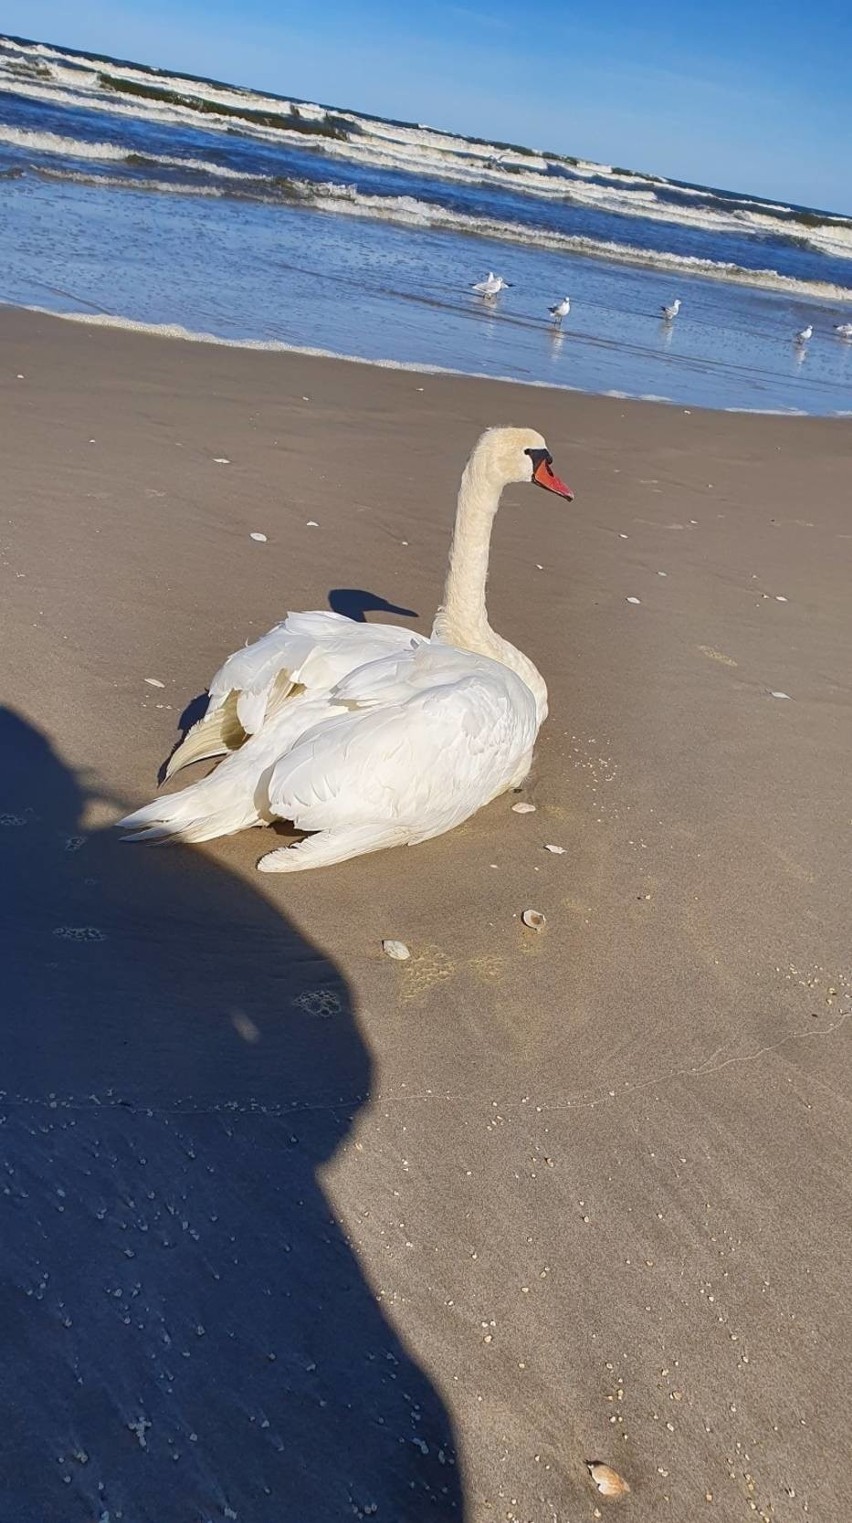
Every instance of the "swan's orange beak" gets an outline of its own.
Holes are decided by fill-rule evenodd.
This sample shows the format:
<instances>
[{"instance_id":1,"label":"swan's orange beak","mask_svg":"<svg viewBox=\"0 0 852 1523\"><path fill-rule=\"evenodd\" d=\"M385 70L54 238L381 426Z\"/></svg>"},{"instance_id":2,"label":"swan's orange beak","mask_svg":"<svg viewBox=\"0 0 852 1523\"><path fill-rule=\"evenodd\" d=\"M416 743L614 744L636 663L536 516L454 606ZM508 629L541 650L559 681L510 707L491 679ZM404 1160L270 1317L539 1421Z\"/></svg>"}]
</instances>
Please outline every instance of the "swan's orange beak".
<instances>
[{"instance_id":1,"label":"swan's orange beak","mask_svg":"<svg viewBox=\"0 0 852 1523\"><path fill-rule=\"evenodd\" d=\"M569 501L574 500L574 493L561 479L556 476L552 469L549 458L545 457L534 467L532 480L540 486L559 495Z\"/></svg>"}]
</instances>

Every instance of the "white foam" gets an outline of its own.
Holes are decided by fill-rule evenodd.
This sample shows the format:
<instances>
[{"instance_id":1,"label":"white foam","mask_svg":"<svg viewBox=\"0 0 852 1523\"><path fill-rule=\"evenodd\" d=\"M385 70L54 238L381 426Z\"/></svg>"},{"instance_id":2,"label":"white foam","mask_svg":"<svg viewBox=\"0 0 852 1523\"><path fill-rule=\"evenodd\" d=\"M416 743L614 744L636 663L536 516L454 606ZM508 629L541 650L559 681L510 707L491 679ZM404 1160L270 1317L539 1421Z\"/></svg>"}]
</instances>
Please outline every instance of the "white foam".
<instances>
[{"instance_id":1,"label":"white foam","mask_svg":"<svg viewBox=\"0 0 852 1523\"><path fill-rule=\"evenodd\" d=\"M216 177L238 180L270 181L272 176L256 175L204 160L177 156L140 152L128 145L75 139L52 133L12 127L3 125L0 129L0 141L34 154L42 153L78 159L88 159L100 161L128 162L135 159L147 165L158 165L206 173Z\"/></svg>"}]
</instances>

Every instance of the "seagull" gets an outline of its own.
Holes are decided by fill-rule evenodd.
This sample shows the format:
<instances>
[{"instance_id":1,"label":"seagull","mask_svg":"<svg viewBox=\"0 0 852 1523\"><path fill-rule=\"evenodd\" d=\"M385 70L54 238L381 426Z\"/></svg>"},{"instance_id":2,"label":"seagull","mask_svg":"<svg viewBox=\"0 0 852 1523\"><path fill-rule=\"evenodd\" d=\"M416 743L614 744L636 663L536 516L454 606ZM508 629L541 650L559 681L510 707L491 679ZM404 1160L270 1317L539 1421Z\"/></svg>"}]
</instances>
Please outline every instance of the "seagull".
<instances>
[{"instance_id":1,"label":"seagull","mask_svg":"<svg viewBox=\"0 0 852 1523\"><path fill-rule=\"evenodd\" d=\"M660 307L665 321L673 321L677 316L681 306L681 299L677 297L671 305Z\"/></svg>"},{"instance_id":2,"label":"seagull","mask_svg":"<svg viewBox=\"0 0 852 1523\"><path fill-rule=\"evenodd\" d=\"M852 339L852 323L845 323L843 324L835 325L834 331L842 337L846 339Z\"/></svg>"},{"instance_id":3,"label":"seagull","mask_svg":"<svg viewBox=\"0 0 852 1523\"><path fill-rule=\"evenodd\" d=\"M569 314L571 305L570 298L566 295L558 304L549 308L549 312L555 323L560 324L565 317Z\"/></svg>"},{"instance_id":4,"label":"seagull","mask_svg":"<svg viewBox=\"0 0 852 1523\"><path fill-rule=\"evenodd\" d=\"M809 323L806 327L795 335L795 342L798 344L805 344L810 340L813 334L813 324Z\"/></svg>"},{"instance_id":5,"label":"seagull","mask_svg":"<svg viewBox=\"0 0 852 1523\"><path fill-rule=\"evenodd\" d=\"M510 284L504 280L502 276L495 275L493 272L489 272L485 280L473 285L471 289L476 293L486 297L495 296L505 289L509 288Z\"/></svg>"}]
</instances>

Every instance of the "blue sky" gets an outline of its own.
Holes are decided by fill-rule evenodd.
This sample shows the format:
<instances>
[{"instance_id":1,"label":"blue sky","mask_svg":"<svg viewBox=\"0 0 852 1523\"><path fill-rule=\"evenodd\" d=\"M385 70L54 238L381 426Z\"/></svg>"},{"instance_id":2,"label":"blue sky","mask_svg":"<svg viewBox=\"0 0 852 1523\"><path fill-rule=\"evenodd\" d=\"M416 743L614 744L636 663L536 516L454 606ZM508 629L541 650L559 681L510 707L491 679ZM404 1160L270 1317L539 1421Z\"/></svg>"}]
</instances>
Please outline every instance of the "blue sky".
<instances>
[{"instance_id":1,"label":"blue sky","mask_svg":"<svg viewBox=\"0 0 852 1523\"><path fill-rule=\"evenodd\" d=\"M852 0L713 0L711 4L661 0L602 0L581 6L555 0L431 0L419 5L395 0L85 0L5 0L0 23L5 31L390 116L589 157L699 182L852 212Z\"/></svg>"}]
</instances>

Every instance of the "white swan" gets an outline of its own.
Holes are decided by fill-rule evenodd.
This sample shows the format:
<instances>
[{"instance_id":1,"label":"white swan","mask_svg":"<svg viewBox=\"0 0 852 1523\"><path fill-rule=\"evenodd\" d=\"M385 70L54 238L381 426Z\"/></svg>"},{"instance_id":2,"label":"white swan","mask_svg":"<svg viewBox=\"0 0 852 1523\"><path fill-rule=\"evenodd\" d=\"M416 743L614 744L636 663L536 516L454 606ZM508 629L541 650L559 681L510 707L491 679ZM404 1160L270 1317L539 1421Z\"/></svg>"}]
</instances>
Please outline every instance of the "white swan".
<instances>
[{"instance_id":1,"label":"white swan","mask_svg":"<svg viewBox=\"0 0 852 1523\"><path fill-rule=\"evenodd\" d=\"M292 871L330 864L391 845L418 843L453 828L495 797L521 783L529 771L535 739L547 712L547 689L532 662L492 630L487 619L485 592L492 524L505 484L531 481L571 501L572 492L553 474L551 458L541 435L529 429L497 428L481 435L462 475L444 599L429 639L397 626L358 624L330 611L293 614L253 644L231 656L210 683L208 710L172 756L168 774L193 761L225 755L215 772L178 793L155 800L118 823L133 839L202 841L280 819L309 834L299 843L268 853L258 864L263 871Z\"/></svg>"}]
</instances>

